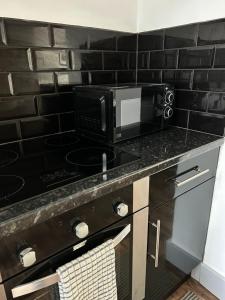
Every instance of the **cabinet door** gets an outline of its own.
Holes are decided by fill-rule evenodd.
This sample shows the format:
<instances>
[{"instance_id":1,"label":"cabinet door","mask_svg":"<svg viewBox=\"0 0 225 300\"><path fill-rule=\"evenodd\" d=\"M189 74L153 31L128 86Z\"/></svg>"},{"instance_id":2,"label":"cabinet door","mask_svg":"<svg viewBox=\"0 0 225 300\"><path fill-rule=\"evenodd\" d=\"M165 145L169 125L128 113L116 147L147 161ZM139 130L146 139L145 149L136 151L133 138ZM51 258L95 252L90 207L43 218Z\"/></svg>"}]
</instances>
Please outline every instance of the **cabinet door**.
<instances>
[{"instance_id":1,"label":"cabinet door","mask_svg":"<svg viewBox=\"0 0 225 300\"><path fill-rule=\"evenodd\" d=\"M147 272L146 299L156 300L165 299L175 289L176 289L198 264L202 261L204 252L210 214L213 190L214 183L214 179L211 179L176 198L169 199L161 205L155 208L150 211L149 226L148 258L147 263ZM158 246L157 243L157 236L158 238Z\"/></svg>"}]
</instances>

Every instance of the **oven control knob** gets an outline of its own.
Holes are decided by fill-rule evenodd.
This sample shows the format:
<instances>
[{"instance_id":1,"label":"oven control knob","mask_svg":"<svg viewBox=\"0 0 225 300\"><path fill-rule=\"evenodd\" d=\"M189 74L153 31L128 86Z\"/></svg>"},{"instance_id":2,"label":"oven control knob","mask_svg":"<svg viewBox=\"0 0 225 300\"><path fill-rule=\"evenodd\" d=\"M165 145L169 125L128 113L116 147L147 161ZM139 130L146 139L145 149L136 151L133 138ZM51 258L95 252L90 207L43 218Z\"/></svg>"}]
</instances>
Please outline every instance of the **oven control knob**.
<instances>
[{"instance_id":1,"label":"oven control knob","mask_svg":"<svg viewBox=\"0 0 225 300\"><path fill-rule=\"evenodd\" d=\"M19 254L20 261L23 266L24 267L28 267L33 265L36 261L36 254L34 250L30 247L26 247L28 248L23 249Z\"/></svg>"},{"instance_id":2,"label":"oven control knob","mask_svg":"<svg viewBox=\"0 0 225 300\"><path fill-rule=\"evenodd\" d=\"M173 109L170 107L166 107L164 111L164 119L168 119L172 117L173 113Z\"/></svg>"},{"instance_id":3,"label":"oven control knob","mask_svg":"<svg viewBox=\"0 0 225 300\"><path fill-rule=\"evenodd\" d=\"M166 92L165 97L165 104L170 104L171 105L173 103L174 99L174 93L170 90Z\"/></svg>"},{"instance_id":4,"label":"oven control knob","mask_svg":"<svg viewBox=\"0 0 225 300\"><path fill-rule=\"evenodd\" d=\"M128 205L124 203L119 203L116 207L116 212L119 216L124 217L128 214Z\"/></svg>"},{"instance_id":5,"label":"oven control knob","mask_svg":"<svg viewBox=\"0 0 225 300\"><path fill-rule=\"evenodd\" d=\"M75 229L76 236L81 239L86 237L87 235L88 237L89 232L89 228L87 224L84 222L80 222L82 223L78 223L75 227L74 229Z\"/></svg>"}]
</instances>

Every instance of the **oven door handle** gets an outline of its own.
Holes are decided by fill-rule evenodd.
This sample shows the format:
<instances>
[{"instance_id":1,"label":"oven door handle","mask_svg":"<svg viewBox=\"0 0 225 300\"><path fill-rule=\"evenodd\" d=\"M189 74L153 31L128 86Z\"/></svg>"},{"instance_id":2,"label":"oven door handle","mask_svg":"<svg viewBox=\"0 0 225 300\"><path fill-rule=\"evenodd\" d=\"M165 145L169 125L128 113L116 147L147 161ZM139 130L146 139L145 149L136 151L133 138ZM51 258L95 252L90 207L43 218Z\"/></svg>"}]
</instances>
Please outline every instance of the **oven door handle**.
<instances>
[{"instance_id":1,"label":"oven door handle","mask_svg":"<svg viewBox=\"0 0 225 300\"><path fill-rule=\"evenodd\" d=\"M59 282L60 280L58 273L54 273L52 274L44 277L28 283L20 285L16 287L11 290L13 298L21 297L22 296L33 293L33 292L46 288ZM113 239L113 244L115 248L130 232L131 230L131 225L129 224Z\"/></svg>"}]
</instances>

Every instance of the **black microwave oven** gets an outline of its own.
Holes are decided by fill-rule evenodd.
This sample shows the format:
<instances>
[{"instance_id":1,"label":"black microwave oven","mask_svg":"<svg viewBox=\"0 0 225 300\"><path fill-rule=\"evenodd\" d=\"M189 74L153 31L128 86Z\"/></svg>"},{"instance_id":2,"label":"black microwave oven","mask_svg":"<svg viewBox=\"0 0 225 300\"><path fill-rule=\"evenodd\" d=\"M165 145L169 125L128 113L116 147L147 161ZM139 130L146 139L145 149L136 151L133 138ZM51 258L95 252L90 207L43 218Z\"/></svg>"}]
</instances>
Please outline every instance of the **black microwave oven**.
<instances>
[{"instance_id":1,"label":"black microwave oven","mask_svg":"<svg viewBox=\"0 0 225 300\"><path fill-rule=\"evenodd\" d=\"M113 143L165 129L169 123L169 119L173 116L174 96L174 91L171 85L167 84L145 84L147 85L101 86L78 86L73 88L75 108L75 122L78 133L85 136L108 144Z\"/></svg>"}]
</instances>

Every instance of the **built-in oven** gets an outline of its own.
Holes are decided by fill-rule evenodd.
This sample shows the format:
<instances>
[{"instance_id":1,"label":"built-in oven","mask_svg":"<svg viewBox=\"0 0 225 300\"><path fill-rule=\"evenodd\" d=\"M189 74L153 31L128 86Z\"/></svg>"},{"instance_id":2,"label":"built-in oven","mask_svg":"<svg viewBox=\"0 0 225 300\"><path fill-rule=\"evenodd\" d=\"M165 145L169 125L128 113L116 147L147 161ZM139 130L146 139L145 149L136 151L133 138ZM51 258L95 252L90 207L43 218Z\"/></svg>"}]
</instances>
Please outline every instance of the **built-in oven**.
<instances>
[{"instance_id":1,"label":"built-in oven","mask_svg":"<svg viewBox=\"0 0 225 300\"><path fill-rule=\"evenodd\" d=\"M77 131L81 134L99 141L109 143L114 143L141 135L162 130L168 127L169 121L173 114L174 100L174 91L171 85L165 84L146 84L144 85L116 86L84 86L74 87L75 119Z\"/></svg>"},{"instance_id":2,"label":"built-in oven","mask_svg":"<svg viewBox=\"0 0 225 300\"><path fill-rule=\"evenodd\" d=\"M0 266L2 283L0 285L0 300L7 300L15 299L22 300L51 300L59 299L58 284L59 279L56 272L57 268L89 251L109 239L114 239L118 241L115 247L115 259L117 290L118 300L140 300L145 298L145 282L146 272L143 266L146 264L147 250L148 206L148 183L146 178L133 183L134 184L99 198L90 203L51 219L43 223L36 225L29 229L12 236L7 237L1 246L0 255Z\"/></svg>"}]
</instances>

